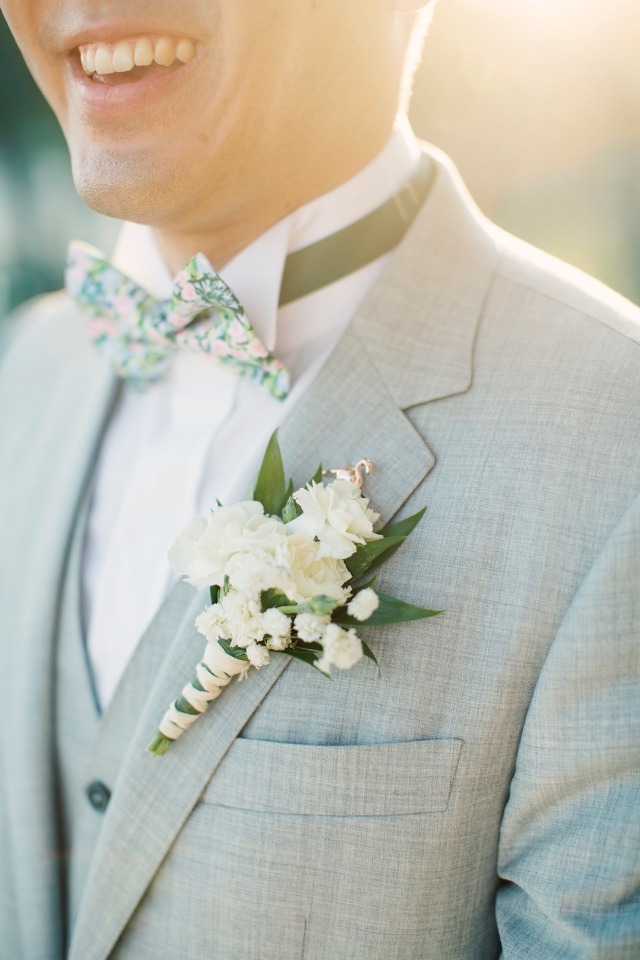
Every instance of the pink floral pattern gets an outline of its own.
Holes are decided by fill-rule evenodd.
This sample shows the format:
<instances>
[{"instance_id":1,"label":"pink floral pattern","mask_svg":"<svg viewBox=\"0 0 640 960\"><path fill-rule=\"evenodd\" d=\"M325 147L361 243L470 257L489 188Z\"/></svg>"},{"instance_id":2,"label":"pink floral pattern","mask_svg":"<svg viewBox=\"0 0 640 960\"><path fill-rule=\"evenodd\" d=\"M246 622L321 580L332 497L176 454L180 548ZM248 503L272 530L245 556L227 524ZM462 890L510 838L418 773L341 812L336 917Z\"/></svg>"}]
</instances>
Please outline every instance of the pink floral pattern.
<instances>
[{"instance_id":1,"label":"pink floral pattern","mask_svg":"<svg viewBox=\"0 0 640 960\"><path fill-rule=\"evenodd\" d=\"M290 380L286 367L266 349L246 317L242 305L202 253L196 254L176 276L171 300L157 301L132 280L111 265L101 252L83 243L75 242L70 245L66 275L66 289L89 319L89 333L93 342L118 375L139 388L162 377L168 369L173 355L178 347L199 350L230 366L240 375L262 386L277 399L284 399L289 392Z\"/></svg>"}]
</instances>

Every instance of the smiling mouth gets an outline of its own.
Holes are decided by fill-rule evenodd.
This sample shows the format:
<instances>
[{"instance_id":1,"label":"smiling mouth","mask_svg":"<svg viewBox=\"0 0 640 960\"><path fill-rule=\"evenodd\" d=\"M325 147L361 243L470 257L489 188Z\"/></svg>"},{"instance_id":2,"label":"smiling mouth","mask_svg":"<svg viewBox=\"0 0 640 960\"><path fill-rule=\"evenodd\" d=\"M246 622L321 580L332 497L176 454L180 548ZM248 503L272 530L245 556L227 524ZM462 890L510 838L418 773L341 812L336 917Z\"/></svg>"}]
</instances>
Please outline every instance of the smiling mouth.
<instances>
[{"instance_id":1,"label":"smiling mouth","mask_svg":"<svg viewBox=\"0 0 640 960\"><path fill-rule=\"evenodd\" d=\"M168 73L190 62L195 57L196 51L194 42L188 38L138 36L124 39L111 43L100 42L80 45L77 50L84 75L94 81L107 84L121 84L146 78L154 75Z\"/></svg>"}]
</instances>

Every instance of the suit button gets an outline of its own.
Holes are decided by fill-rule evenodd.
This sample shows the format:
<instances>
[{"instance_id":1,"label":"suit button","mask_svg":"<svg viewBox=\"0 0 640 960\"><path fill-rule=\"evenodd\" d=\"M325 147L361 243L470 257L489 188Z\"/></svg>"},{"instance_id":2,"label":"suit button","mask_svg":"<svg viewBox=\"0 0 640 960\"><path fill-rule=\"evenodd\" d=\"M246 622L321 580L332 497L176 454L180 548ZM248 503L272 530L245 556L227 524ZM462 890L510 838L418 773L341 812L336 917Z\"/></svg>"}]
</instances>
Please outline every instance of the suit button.
<instances>
[{"instance_id":1,"label":"suit button","mask_svg":"<svg viewBox=\"0 0 640 960\"><path fill-rule=\"evenodd\" d=\"M100 781L96 780L91 783L86 789L86 794L91 805L97 812L104 812L108 805L110 799L111 793L108 787Z\"/></svg>"}]
</instances>

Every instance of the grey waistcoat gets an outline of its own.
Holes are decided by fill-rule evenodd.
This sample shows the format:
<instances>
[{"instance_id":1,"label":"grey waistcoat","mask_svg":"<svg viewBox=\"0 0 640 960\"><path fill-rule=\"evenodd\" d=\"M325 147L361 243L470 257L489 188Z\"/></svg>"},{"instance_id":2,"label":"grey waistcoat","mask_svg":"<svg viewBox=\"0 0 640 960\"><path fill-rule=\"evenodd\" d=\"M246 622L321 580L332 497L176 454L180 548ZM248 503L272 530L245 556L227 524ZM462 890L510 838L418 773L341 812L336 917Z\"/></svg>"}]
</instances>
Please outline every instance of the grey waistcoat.
<instances>
[{"instance_id":1,"label":"grey waistcoat","mask_svg":"<svg viewBox=\"0 0 640 960\"><path fill-rule=\"evenodd\" d=\"M174 608L182 613L185 592L193 592L186 584L179 583L169 595L140 641L106 712L101 716L94 691L84 637L81 606L81 563L87 511L85 506L76 522L62 589L56 661L55 726L62 853L63 903L66 896L66 923L68 943L80 905L92 857L104 820L110 794L114 789L140 711L166 652L153 628L157 616L171 617Z\"/></svg>"},{"instance_id":2,"label":"grey waistcoat","mask_svg":"<svg viewBox=\"0 0 640 960\"><path fill-rule=\"evenodd\" d=\"M87 791L91 781L90 769L100 726L100 717L93 691L83 634L81 606L81 564L86 515L86 508L81 513L76 523L62 590L58 635L55 697L57 708L54 713L63 852L62 860L67 910L67 929L71 928L91 856L104 816L104 810L98 810L91 804ZM115 770L110 770L111 777L105 779L104 786L112 785Z\"/></svg>"}]
</instances>

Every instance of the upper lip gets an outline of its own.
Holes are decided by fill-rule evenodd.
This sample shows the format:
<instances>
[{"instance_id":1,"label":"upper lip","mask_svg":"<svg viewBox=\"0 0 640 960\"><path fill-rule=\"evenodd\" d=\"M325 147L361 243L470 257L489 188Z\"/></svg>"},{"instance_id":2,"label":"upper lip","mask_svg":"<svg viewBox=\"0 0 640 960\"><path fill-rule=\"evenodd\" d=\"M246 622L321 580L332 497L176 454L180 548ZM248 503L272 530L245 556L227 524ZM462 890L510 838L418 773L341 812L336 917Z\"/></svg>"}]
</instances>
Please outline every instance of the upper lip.
<instances>
[{"instance_id":1,"label":"upper lip","mask_svg":"<svg viewBox=\"0 0 640 960\"><path fill-rule=\"evenodd\" d=\"M64 35L60 44L61 49L64 54L69 54L80 46L93 43L114 43L125 38L139 36L167 36L175 38L189 37L191 39L196 39L193 33L183 31L178 27L164 23L157 23L151 24L148 20L143 23L139 21L127 21L120 19L116 22L106 22L85 26Z\"/></svg>"}]
</instances>

